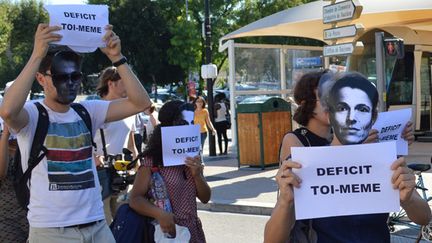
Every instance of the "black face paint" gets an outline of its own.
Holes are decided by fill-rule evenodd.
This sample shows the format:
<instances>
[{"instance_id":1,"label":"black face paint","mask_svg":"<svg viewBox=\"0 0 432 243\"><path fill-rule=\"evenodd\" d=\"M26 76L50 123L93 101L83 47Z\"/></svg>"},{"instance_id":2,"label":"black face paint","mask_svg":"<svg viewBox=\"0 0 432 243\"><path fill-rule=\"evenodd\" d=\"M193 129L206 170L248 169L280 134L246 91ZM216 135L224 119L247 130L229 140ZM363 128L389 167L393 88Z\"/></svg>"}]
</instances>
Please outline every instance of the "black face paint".
<instances>
[{"instance_id":1,"label":"black face paint","mask_svg":"<svg viewBox=\"0 0 432 243\"><path fill-rule=\"evenodd\" d=\"M71 61L62 60L62 59L54 57L51 68L51 75L53 84L57 91L57 102L67 105L72 103L75 100L80 88L83 78L83 74L81 73L77 64Z\"/></svg>"}]
</instances>

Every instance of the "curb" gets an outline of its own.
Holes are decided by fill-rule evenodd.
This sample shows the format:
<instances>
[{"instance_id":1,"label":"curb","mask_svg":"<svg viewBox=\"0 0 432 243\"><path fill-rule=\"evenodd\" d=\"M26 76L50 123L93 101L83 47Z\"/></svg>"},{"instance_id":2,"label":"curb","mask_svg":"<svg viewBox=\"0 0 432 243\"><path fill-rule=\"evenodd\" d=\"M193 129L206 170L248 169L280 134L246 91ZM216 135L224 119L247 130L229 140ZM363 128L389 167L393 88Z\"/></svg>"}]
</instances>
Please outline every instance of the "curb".
<instances>
[{"instance_id":1,"label":"curb","mask_svg":"<svg viewBox=\"0 0 432 243\"><path fill-rule=\"evenodd\" d=\"M262 203L252 202L238 201L236 202L220 200L210 201L206 204L205 204L197 200L197 209L202 210L214 212L220 212L233 213L248 214L270 216L272 212L274 205L269 203Z\"/></svg>"}]
</instances>

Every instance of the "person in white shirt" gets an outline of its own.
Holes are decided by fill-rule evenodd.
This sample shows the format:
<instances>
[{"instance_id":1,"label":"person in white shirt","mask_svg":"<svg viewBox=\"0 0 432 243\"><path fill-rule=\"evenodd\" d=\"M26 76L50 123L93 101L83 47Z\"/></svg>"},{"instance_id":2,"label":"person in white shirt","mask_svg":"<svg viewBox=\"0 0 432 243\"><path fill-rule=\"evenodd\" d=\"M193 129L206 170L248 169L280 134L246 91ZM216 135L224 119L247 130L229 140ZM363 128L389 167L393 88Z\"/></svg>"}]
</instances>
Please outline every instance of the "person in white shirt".
<instances>
[{"instance_id":1,"label":"person in white shirt","mask_svg":"<svg viewBox=\"0 0 432 243\"><path fill-rule=\"evenodd\" d=\"M112 31L112 26L108 25L103 39L107 46L100 49L118 69L129 97L112 101L90 100L81 103L90 115L92 127L90 132L80 116L69 106L74 102L84 77L81 71L81 57L71 50L49 52L49 43L61 40L62 36L57 33L62 27L39 24L35 35L34 48L29 60L6 94L0 109L0 115L9 127L12 133L16 134L21 153L22 170L27 170L29 153L36 128L39 113L33 102L25 102L35 78L43 88L45 96L40 102L48 112L49 120L48 132L44 143L47 153L40 163L32 170L30 181L30 201L28 207L29 243L40 242L80 242L115 243L114 238L104 219L103 207L96 169L92 154L91 135L105 123L120 120L133 115L147 108L151 104L147 93L128 65L126 58L122 55L120 38Z\"/></svg>"},{"instance_id":2,"label":"person in white shirt","mask_svg":"<svg viewBox=\"0 0 432 243\"><path fill-rule=\"evenodd\" d=\"M223 94L219 94L215 96L215 128L216 130L220 155L226 155L227 153L228 143L227 130L229 127L229 122L226 117L228 112L228 108L224 101L225 95ZM222 137L224 141L224 150L222 147Z\"/></svg>"},{"instance_id":3,"label":"person in white shirt","mask_svg":"<svg viewBox=\"0 0 432 243\"><path fill-rule=\"evenodd\" d=\"M134 159L137 155L137 151L134 139L135 123L135 116L131 116L120 120L106 123L98 130L96 132L94 139L97 149L95 153L98 168L108 172L107 176L111 175L108 169L103 167L105 163L112 163L110 156L105 157L103 147L105 147L107 155L116 155L123 154L123 148L126 148L132 152ZM127 93L122 78L115 67L106 67L101 73L97 90L98 95L104 100L110 101L120 99L127 98ZM112 194L103 192L102 194L108 196L104 199L103 197L105 217L108 223L110 223L114 217L117 209L118 204L117 201L119 194L118 192L113 192ZM110 189L111 185L108 184L109 188L106 188L106 184L101 183L104 191ZM102 143L101 130L103 130L105 140L105 144ZM99 171L101 174L103 171Z\"/></svg>"}]
</instances>

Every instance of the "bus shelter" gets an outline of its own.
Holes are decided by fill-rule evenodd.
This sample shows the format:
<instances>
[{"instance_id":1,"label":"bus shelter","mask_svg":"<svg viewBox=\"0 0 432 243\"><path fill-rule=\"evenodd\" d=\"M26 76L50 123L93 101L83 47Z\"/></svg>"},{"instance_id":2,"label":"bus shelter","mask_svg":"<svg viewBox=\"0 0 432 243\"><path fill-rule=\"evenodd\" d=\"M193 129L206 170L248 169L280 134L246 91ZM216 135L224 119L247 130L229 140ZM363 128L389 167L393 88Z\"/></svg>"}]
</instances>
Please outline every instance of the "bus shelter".
<instances>
[{"instance_id":1,"label":"bus shelter","mask_svg":"<svg viewBox=\"0 0 432 243\"><path fill-rule=\"evenodd\" d=\"M385 0L381 1L371 0L359 0L358 2L363 6L363 10L359 18L338 23L338 27L353 24L362 24L365 30L355 36L338 40L338 43L361 43L361 47L354 54L339 58L346 58L345 65L341 70L350 70L362 72L371 82L376 82L377 76L375 58L375 32L384 32L385 37L395 37L404 39L405 49L404 59L397 59L393 57L385 57L385 77L387 104L389 110L409 107L413 109L413 121L417 131L432 131L431 90L432 86L432 0ZM229 78L231 106L235 108L236 101L234 97L245 94L240 87L245 77L238 67L244 60L237 57L242 51L235 48L248 47L243 44L234 43L234 39L244 37L269 36L285 36L311 38L327 44L332 44L323 39L323 30L331 28L330 24L323 24L322 11L324 6L331 3L328 1L316 1L279 12L254 22L226 35L220 39L219 52L228 49L229 61ZM283 58L284 64L281 62L272 68L279 71L280 90L277 92L264 86L253 91L253 95L279 95L283 97L290 94L290 90L296 79L291 71L291 79L287 78L289 68L284 68L289 62L295 66L295 61L291 58ZM311 58L322 56L322 47L306 47L290 46L280 49L280 53L290 53L285 50L302 50L311 52L303 58ZM324 58L323 66L327 68L332 64L332 59ZM262 50L267 50L267 46L262 46ZM311 69L318 68L312 65ZM303 71L309 70L307 66Z\"/></svg>"}]
</instances>

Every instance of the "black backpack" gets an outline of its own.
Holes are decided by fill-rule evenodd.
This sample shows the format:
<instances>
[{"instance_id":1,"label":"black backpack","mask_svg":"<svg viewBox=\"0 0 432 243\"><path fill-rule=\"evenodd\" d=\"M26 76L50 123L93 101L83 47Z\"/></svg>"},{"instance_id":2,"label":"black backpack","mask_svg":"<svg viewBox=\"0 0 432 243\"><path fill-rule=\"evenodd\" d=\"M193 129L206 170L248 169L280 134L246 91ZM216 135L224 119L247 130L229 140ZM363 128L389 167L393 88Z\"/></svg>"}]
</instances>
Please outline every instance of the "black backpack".
<instances>
[{"instance_id":1,"label":"black backpack","mask_svg":"<svg viewBox=\"0 0 432 243\"><path fill-rule=\"evenodd\" d=\"M21 164L21 156L19 147L18 145L14 156L13 169L14 167L13 173L14 177L13 180L13 184L18 202L21 207L27 210L27 207L29 203L30 195L28 184L30 180L32 170L34 169L45 156L47 152L44 142L48 131L49 121L48 113L44 106L37 102L33 103L37 108L39 113L36 130L32 144L28 161L28 168L24 173ZM80 103L73 103L71 106L84 122L91 135L92 145L95 146L93 141L91 119L87 110Z\"/></svg>"}]
</instances>

